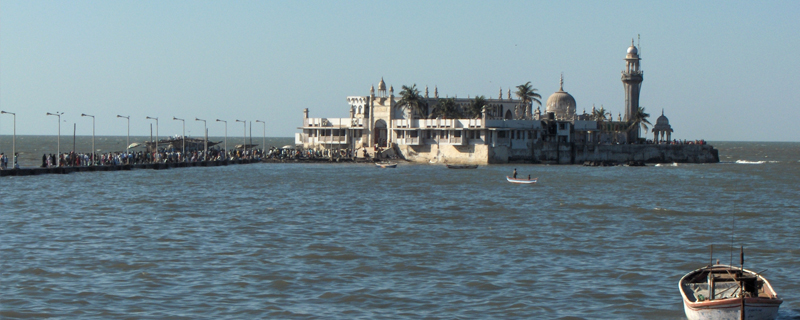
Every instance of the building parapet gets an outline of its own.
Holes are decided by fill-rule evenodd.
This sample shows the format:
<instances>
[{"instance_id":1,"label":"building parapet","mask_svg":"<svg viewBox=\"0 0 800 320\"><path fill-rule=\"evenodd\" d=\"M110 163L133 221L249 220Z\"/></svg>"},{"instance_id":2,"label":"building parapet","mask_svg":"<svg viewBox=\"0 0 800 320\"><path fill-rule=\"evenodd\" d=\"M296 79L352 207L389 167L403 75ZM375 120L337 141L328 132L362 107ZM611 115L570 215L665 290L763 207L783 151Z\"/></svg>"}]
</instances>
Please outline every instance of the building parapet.
<instances>
[{"instance_id":1,"label":"building parapet","mask_svg":"<svg viewBox=\"0 0 800 320\"><path fill-rule=\"evenodd\" d=\"M461 128L481 128L483 123L483 119L394 119L392 122L392 127L396 129L406 128L411 129L417 129L440 128L448 129Z\"/></svg>"},{"instance_id":2,"label":"building parapet","mask_svg":"<svg viewBox=\"0 0 800 320\"><path fill-rule=\"evenodd\" d=\"M541 122L537 120L508 120L497 119L493 120L486 120L486 128L500 128L523 129L536 129L541 128Z\"/></svg>"},{"instance_id":3,"label":"building parapet","mask_svg":"<svg viewBox=\"0 0 800 320\"><path fill-rule=\"evenodd\" d=\"M303 122L303 128L323 128L327 127L332 129L337 127L346 128L363 128L364 124L364 118L305 118Z\"/></svg>"},{"instance_id":4,"label":"building parapet","mask_svg":"<svg viewBox=\"0 0 800 320\"><path fill-rule=\"evenodd\" d=\"M347 136L309 136L297 133L295 137L295 143L299 145L306 144L314 145L325 144L348 144Z\"/></svg>"}]
</instances>

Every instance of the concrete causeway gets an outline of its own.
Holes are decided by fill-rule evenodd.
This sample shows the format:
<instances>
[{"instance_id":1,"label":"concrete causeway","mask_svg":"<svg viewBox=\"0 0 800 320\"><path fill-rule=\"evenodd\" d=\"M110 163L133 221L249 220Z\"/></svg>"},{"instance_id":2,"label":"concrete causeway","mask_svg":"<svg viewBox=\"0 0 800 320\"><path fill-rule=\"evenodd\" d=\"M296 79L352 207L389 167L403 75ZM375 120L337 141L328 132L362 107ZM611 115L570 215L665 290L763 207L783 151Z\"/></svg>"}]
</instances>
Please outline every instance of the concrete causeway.
<instances>
[{"instance_id":1,"label":"concrete causeway","mask_svg":"<svg viewBox=\"0 0 800 320\"><path fill-rule=\"evenodd\" d=\"M120 165L81 166L76 167L64 166L66 167L36 168L25 168L0 170L0 176L24 176L48 174L67 174L75 172L119 171L139 169L148 169L161 170L175 168L198 167L210 167L257 163L262 162L261 160L251 159L240 159L238 160L202 161L194 162L151 163L142 164Z\"/></svg>"}]
</instances>

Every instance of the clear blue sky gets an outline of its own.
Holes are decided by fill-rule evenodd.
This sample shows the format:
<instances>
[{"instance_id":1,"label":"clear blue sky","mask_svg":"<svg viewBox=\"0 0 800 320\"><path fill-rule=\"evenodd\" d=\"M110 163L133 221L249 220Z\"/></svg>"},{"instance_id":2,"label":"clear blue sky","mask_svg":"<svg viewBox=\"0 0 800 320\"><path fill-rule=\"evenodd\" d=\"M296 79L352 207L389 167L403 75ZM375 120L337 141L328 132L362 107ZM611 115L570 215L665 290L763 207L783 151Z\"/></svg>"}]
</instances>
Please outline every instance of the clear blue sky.
<instances>
[{"instance_id":1,"label":"clear blue sky","mask_svg":"<svg viewBox=\"0 0 800 320\"><path fill-rule=\"evenodd\" d=\"M346 95L365 95L382 77L399 92L401 85L438 86L441 96L497 96L498 91L530 81L545 99L558 88L559 76L564 72L566 90L576 98L578 112L602 105L616 115L623 111L624 93L620 78L625 52L632 39L641 34L642 68L645 72L640 104L650 113L653 124L663 108L675 131L674 138L737 141L800 141L800 96L800 1L695 2L691 1L133 1L0 1L0 109L17 113L17 134L56 135L56 118L44 114L61 110L67 128L77 122L79 135L91 135L91 119L80 117L81 112L97 116L97 135L125 135L125 121L115 115L131 115L131 135L149 135L147 116L160 117L160 135L181 134L181 123L171 117L209 119L209 135L223 136L223 125L212 121L218 118L229 121L229 135L238 134L242 126L235 119L253 120L255 134L262 130L256 119L267 121L267 136L293 136L301 122L303 108L309 108L312 117L347 117ZM0 135L11 134L12 117L1 115ZM187 131L194 136L202 135L202 122L187 121Z\"/></svg>"}]
</instances>

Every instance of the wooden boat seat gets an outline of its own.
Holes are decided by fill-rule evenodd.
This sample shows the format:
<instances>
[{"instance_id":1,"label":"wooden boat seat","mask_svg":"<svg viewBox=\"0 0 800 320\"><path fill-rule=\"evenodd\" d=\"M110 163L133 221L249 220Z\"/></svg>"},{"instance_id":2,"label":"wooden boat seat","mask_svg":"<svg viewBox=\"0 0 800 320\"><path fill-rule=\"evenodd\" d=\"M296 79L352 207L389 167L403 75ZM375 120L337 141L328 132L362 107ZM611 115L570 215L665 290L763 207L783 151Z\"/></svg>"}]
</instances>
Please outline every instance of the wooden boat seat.
<instances>
[{"instance_id":1,"label":"wooden boat seat","mask_svg":"<svg viewBox=\"0 0 800 320\"><path fill-rule=\"evenodd\" d=\"M732 298L737 296L739 291L738 292L739 285L734 282L717 282L715 285L715 300L722 299ZM686 284L688 291L693 294L686 296L691 299L694 298L692 302L701 301L701 295L703 301L709 299L709 289L707 283L690 283Z\"/></svg>"}]
</instances>

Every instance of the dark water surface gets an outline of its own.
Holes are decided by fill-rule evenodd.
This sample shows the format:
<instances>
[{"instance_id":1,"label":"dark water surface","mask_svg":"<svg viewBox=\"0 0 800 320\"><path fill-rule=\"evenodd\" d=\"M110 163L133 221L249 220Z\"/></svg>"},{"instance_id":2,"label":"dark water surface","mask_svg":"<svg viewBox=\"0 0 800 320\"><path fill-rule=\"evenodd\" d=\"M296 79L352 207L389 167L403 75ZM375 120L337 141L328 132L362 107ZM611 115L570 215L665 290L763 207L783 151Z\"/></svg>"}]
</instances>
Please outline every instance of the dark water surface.
<instances>
[{"instance_id":1,"label":"dark water surface","mask_svg":"<svg viewBox=\"0 0 800 320\"><path fill-rule=\"evenodd\" d=\"M715 258L730 262L731 229L735 220L734 246L745 246L745 267L765 274L783 299L780 319L798 319L800 311L800 143L717 143L723 164L632 167L602 167L523 165L483 166L475 170L449 170L440 165L400 164L397 169L379 169L369 165L341 164L260 164L220 167L83 173L0 178L0 318L130 319L284 319L420 319L559 318L610 319L685 319L677 284L682 275L709 262L709 245L715 244ZM521 175L540 178L538 185L511 185L504 179L515 167Z\"/></svg>"}]
</instances>

